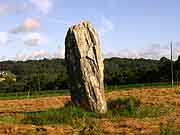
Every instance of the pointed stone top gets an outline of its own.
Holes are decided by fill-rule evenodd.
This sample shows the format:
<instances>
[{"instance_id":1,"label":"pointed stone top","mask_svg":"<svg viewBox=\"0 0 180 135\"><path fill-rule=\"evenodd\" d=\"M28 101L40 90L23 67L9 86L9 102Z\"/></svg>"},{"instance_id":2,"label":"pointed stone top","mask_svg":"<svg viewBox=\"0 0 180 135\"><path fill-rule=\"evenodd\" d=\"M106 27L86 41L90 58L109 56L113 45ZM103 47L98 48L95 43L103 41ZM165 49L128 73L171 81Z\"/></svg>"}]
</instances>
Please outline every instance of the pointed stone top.
<instances>
[{"instance_id":1,"label":"pointed stone top","mask_svg":"<svg viewBox=\"0 0 180 135\"><path fill-rule=\"evenodd\" d=\"M79 24L71 26L70 29L74 29L78 28L78 29L82 27L87 28L87 27L92 28L94 27L92 23L89 21L83 21L79 23Z\"/></svg>"}]
</instances>

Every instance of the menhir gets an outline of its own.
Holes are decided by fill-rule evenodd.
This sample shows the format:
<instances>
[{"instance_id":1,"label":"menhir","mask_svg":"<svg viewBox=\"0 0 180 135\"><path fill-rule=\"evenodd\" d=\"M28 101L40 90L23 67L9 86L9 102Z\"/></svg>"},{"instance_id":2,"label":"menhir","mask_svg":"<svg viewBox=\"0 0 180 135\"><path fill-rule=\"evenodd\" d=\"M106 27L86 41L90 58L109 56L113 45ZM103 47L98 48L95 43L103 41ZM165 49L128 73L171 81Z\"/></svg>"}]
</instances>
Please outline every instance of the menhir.
<instances>
[{"instance_id":1,"label":"menhir","mask_svg":"<svg viewBox=\"0 0 180 135\"><path fill-rule=\"evenodd\" d=\"M71 99L73 103L77 106L80 106L89 110L101 113L103 113L107 112L107 107L104 92L104 75L103 71L104 69L103 58L101 53L100 42L99 37L95 29L91 23L89 22L83 22L83 23L70 27L67 33L65 40L65 58L67 66L67 70L71 81Z\"/></svg>"}]
</instances>

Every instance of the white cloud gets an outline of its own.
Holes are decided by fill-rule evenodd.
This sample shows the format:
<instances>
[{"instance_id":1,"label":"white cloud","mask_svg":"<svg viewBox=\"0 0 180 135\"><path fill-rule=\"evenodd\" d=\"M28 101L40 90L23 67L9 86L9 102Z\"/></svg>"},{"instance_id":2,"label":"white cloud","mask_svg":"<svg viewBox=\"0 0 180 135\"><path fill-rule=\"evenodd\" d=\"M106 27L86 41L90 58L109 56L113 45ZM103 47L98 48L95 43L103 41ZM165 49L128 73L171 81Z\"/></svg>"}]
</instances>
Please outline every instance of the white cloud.
<instances>
[{"instance_id":1,"label":"white cloud","mask_svg":"<svg viewBox=\"0 0 180 135\"><path fill-rule=\"evenodd\" d=\"M0 32L0 46L6 45L7 43L9 38L8 37L8 33L4 32Z\"/></svg>"},{"instance_id":2,"label":"white cloud","mask_svg":"<svg viewBox=\"0 0 180 135\"><path fill-rule=\"evenodd\" d=\"M30 0L30 2L36 6L42 13L47 14L51 11L53 5L52 1L48 0Z\"/></svg>"},{"instance_id":3,"label":"white cloud","mask_svg":"<svg viewBox=\"0 0 180 135\"><path fill-rule=\"evenodd\" d=\"M111 20L110 20L107 18L103 16L101 19L101 25L99 29L100 35L103 36L106 34L104 33L110 32L114 30L114 25Z\"/></svg>"},{"instance_id":4,"label":"white cloud","mask_svg":"<svg viewBox=\"0 0 180 135\"><path fill-rule=\"evenodd\" d=\"M33 18L29 18L27 19L21 24L16 26L9 31L11 33L16 33L27 32L31 32L37 30L41 27L41 22L37 19Z\"/></svg>"},{"instance_id":5,"label":"white cloud","mask_svg":"<svg viewBox=\"0 0 180 135\"><path fill-rule=\"evenodd\" d=\"M49 56L48 52L47 52L44 50L38 50L40 51L36 51L32 52L32 53L29 57L29 59L38 59L49 58Z\"/></svg>"},{"instance_id":6,"label":"white cloud","mask_svg":"<svg viewBox=\"0 0 180 135\"><path fill-rule=\"evenodd\" d=\"M30 5L29 7L27 3L24 3L20 5L8 4L0 4L0 16L8 14L13 12L20 13L26 11L28 11L30 9Z\"/></svg>"},{"instance_id":7,"label":"white cloud","mask_svg":"<svg viewBox=\"0 0 180 135\"><path fill-rule=\"evenodd\" d=\"M163 57L171 58L170 57L170 45L153 44L152 45L144 47L145 48L135 49L125 49L118 52L109 52L105 53L104 57L109 58L109 57L113 57L130 58L138 58L155 59L159 59ZM173 49L173 59L176 60L180 54L180 43L176 42L175 44L174 42Z\"/></svg>"},{"instance_id":8,"label":"white cloud","mask_svg":"<svg viewBox=\"0 0 180 135\"><path fill-rule=\"evenodd\" d=\"M22 38L24 39L22 39L25 45L31 46L35 46L47 43L48 41L47 37L44 36L39 33L34 33L36 32L32 33L29 33Z\"/></svg>"},{"instance_id":9,"label":"white cloud","mask_svg":"<svg viewBox=\"0 0 180 135\"><path fill-rule=\"evenodd\" d=\"M135 49L125 49L117 52L113 52L113 51L105 53L105 58L115 57L126 58L137 58L154 59L159 59L163 57L171 58L170 57L170 45L168 44L164 45L158 44L153 44L143 48ZM14 60L21 60L36 59L34 60L48 58L48 59L57 58L64 58L65 50L65 48L61 46L58 46L56 50L52 53L50 53L47 51L43 49L39 50L36 50L32 52L27 51L21 52L19 52ZM173 44L173 56L174 60L176 60L180 54L180 42L177 42ZM0 60L4 59L3 57L1 58L0 56Z\"/></svg>"},{"instance_id":10,"label":"white cloud","mask_svg":"<svg viewBox=\"0 0 180 135\"><path fill-rule=\"evenodd\" d=\"M46 58L50 58L50 56L47 51L46 51L42 49L43 50L40 50L34 51L28 54L29 53L21 52L16 55L16 60L18 61L33 60L37 60Z\"/></svg>"},{"instance_id":11,"label":"white cloud","mask_svg":"<svg viewBox=\"0 0 180 135\"><path fill-rule=\"evenodd\" d=\"M16 58L14 60L18 61L33 60L37 60L47 58L47 59L60 58L64 58L65 48L60 46L58 46L56 51L55 52L51 54L45 50L41 49L42 50L36 50L34 51L29 53L29 52L24 51L17 53Z\"/></svg>"}]
</instances>

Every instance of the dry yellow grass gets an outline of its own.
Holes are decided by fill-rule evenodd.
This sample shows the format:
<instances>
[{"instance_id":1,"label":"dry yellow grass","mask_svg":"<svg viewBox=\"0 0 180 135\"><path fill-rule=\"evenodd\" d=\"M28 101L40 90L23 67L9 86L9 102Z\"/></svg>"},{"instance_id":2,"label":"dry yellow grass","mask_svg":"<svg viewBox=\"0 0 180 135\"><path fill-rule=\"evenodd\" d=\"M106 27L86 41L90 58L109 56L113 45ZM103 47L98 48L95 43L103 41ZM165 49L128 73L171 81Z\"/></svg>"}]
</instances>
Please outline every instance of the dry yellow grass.
<instances>
[{"instance_id":1,"label":"dry yellow grass","mask_svg":"<svg viewBox=\"0 0 180 135\"><path fill-rule=\"evenodd\" d=\"M160 106L174 109L174 111L167 115L162 116L153 118L124 118L114 119L116 120L102 119L101 122L101 126L100 126L105 134L118 134L123 133L129 135L156 135L160 134L160 126L172 123L176 125L180 125L180 87L176 87L174 88L161 88L155 89L157 88L149 89L135 89L128 91L114 91L106 94L106 99L108 100L112 99L116 99L120 97L127 97L132 96L138 98L141 102L142 106ZM55 97L50 97L35 99L11 100L0 101L0 109L1 115L8 113L30 112L41 111L49 109L54 109L63 107L66 102L70 101L70 96L57 96ZM74 130L69 126L40 126L40 127L29 125L8 125L0 124L0 135L7 134L15 134L29 132L39 132L36 130L42 130L47 133L51 135L62 134L73 134Z\"/></svg>"}]
</instances>

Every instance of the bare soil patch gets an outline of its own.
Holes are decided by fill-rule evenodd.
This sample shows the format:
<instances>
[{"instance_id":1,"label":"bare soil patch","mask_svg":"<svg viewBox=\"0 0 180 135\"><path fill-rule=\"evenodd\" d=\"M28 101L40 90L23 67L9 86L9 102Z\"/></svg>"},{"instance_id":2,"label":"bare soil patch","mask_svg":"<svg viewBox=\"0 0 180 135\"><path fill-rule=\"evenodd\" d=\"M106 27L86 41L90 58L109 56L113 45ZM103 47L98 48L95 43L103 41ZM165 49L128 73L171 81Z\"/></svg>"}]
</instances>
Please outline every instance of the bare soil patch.
<instances>
[{"instance_id":1,"label":"bare soil patch","mask_svg":"<svg viewBox=\"0 0 180 135\"><path fill-rule=\"evenodd\" d=\"M14 100L4 100L0 101L0 113L14 113L27 112L31 112L42 111L50 109L55 109L64 107L64 104L69 101L70 101L70 97L68 96L57 96L53 97L49 97L34 99L30 99Z\"/></svg>"},{"instance_id":2,"label":"bare soil patch","mask_svg":"<svg viewBox=\"0 0 180 135\"><path fill-rule=\"evenodd\" d=\"M26 125L0 125L0 135L62 135L73 134L74 131L73 130L70 126L42 126Z\"/></svg>"}]
</instances>

